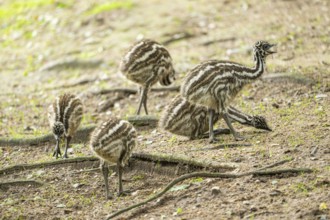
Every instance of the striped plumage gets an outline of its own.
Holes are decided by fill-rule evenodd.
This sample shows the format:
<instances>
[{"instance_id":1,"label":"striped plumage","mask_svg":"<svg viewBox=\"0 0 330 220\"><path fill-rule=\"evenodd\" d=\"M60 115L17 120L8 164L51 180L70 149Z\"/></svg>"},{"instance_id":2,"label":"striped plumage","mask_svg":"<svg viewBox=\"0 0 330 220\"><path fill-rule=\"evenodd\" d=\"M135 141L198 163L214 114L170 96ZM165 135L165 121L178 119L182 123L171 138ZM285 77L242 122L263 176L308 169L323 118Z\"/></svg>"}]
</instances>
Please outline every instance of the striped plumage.
<instances>
[{"instance_id":1,"label":"striped plumage","mask_svg":"<svg viewBox=\"0 0 330 220\"><path fill-rule=\"evenodd\" d=\"M64 94L58 97L57 97L53 104L49 106L48 115L49 123L56 140L56 147L53 155L57 158L61 153L59 143L60 145L60 138L64 135L66 139L66 143L65 152L62 158L68 158L67 152L70 142L81 122L83 114L83 106L81 100L72 94Z\"/></svg>"},{"instance_id":2,"label":"striped plumage","mask_svg":"<svg viewBox=\"0 0 330 220\"><path fill-rule=\"evenodd\" d=\"M208 107L212 119L215 112L220 113L226 122L229 128L233 134L236 140L242 140L243 138L236 133L230 122L227 111L229 104L243 87L246 84L256 79L262 75L265 69L265 61L267 56L275 52L270 49L275 45L263 41L259 41L254 45L253 50L255 65L253 68L246 67L237 63L229 61L224 61L212 60L201 63L191 70L187 75L181 87L181 95L187 99L190 102ZM211 142L215 141L213 130L213 121L210 119L209 124L210 135L209 140Z\"/></svg>"},{"instance_id":3,"label":"striped plumage","mask_svg":"<svg viewBox=\"0 0 330 220\"><path fill-rule=\"evenodd\" d=\"M235 121L240 123L241 124L251 126L256 128L259 129L270 131L272 131L272 130L267 123L267 121L263 116L255 115L252 116L244 113L237 109L232 106L229 106L228 109L228 115L231 121L235 122Z\"/></svg>"},{"instance_id":4,"label":"striped plumage","mask_svg":"<svg viewBox=\"0 0 330 220\"><path fill-rule=\"evenodd\" d=\"M189 137L190 139L194 139L202 137L208 130L208 124L209 120L208 115L208 109L201 105L194 104L189 102L178 94L166 108L163 113L160 119L159 124L160 127L174 134L185 136ZM259 129L262 129L271 131L267 123L265 118L261 116L251 116L244 113L229 105L228 110L228 116L231 121L238 122L245 125L252 126ZM213 122L215 123L221 118L219 114L215 114L213 118Z\"/></svg>"},{"instance_id":5,"label":"striped plumage","mask_svg":"<svg viewBox=\"0 0 330 220\"><path fill-rule=\"evenodd\" d=\"M101 168L104 178L107 198L111 198L108 187L108 163L116 164L118 169L119 184L118 191L118 195L121 195L123 193L122 182L122 169L128 162L135 144L136 132L133 126L128 122L124 120L120 120L114 117L112 117L99 125L93 132L91 136L90 145L92 151L100 158L101 162Z\"/></svg>"},{"instance_id":6,"label":"striped plumage","mask_svg":"<svg viewBox=\"0 0 330 220\"><path fill-rule=\"evenodd\" d=\"M175 71L172 65L172 60L170 55L166 48L160 44L155 41L146 39L138 42L133 45L128 51L123 58L120 64L120 71L129 79L141 86L141 94L138 108L137 113L139 116L142 105L143 104L146 114L148 114L147 105L147 97L148 91L158 80L160 84L165 86L170 85L175 78Z\"/></svg>"}]
</instances>

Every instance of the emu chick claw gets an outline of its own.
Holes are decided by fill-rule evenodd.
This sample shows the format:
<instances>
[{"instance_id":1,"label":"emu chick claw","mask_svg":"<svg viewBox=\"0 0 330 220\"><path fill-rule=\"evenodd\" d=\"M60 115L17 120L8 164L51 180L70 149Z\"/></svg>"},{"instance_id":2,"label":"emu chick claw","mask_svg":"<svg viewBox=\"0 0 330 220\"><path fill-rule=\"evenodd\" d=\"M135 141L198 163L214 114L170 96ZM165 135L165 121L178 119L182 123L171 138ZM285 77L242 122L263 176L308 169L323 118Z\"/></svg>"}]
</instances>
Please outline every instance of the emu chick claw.
<instances>
[{"instance_id":1,"label":"emu chick claw","mask_svg":"<svg viewBox=\"0 0 330 220\"><path fill-rule=\"evenodd\" d=\"M128 196L131 195L132 191L130 190L127 190L119 192L117 194L118 197Z\"/></svg>"},{"instance_id":2,"label":"emu chick claw","mask_svg":"<svg viewBox=\"0 0 330 220\"><path fill-rule=\"evenodd\" d=\"M57 160L59 156L58 155L62 156L60 149L59 148L55 150L53 154L53 158L55 156Z\"/></svg>"},{"instance_id":3,"label":"emu chick claw","mask_svg":"<svg viewBox=\"0 0 330 220\"><path fill-rule=\"evenodd\" d=\"M240 135L236 135L235 138L236 141L242 141L246 139L245 137Z\"/></svg>"},{"instance_id":4,"label":"emu chick claw","mask_svg":"<svg viewBox=\"0 0 330 220\"><path fill-rule=\"evenodd\" d=\"M110 195L106 195L106 200L112 200L114 197L113 198L112 194L108 194Z\"/></svg>"},{"instance_id":5,"label":"emu chick claw","mask_svg":"<svg viewBox=\"0 0 330 220\"><path fill-rule=\"evenodd\" d=\"M209 143L214 143L219 142L219 139L217 138L209 138Z\"/></svg>"}]
</instances>

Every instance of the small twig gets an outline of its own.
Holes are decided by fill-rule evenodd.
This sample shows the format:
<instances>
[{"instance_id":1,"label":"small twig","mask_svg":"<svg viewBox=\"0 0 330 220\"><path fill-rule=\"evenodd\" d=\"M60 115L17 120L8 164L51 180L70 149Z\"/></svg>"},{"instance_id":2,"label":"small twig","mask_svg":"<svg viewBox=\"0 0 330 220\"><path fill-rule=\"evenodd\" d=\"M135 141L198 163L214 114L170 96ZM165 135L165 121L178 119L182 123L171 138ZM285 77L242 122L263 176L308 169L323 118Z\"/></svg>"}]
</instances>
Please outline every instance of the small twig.
<instances>
[{"instance_id":1,"label":"small twig","mask_svg":"<svg viewBox=\"0 0 330 220\"><path fill-rule=\"evenodd\" d=\"M178 91L176 92L180 91L180 86L170 86L168 87L159 87L151 88L151 91L154 92L159 92L174 91Z\"/></svg>"},{"instance_id":2,"label":"small twig","mask_svg":"<svg viewBox=\"0 0 330 220\"><path fill-rule=\"evenodd\" d=\"M269 214L282 213L280 212L276 212L264 211L260 211L262 212L258 212L250 214L244 217L244 219L253 219L257 216L265 214Z\"/></svg>"},{"instance_id":3,"label":"small twig","mask_svg":"<svg viewBox=\"0 0 330 220\"><path fill-rule=\"evenodd\" d=\"M323 60L324 61L319 62L322 64L326 66L330 66L330 63L327 62Z\"/></svg>"},{"instance_id":4,"label":"small twig","mask_svg":"<svg viewBox=\"0 0 330 220\"><path fill-rule=\"evenodd\" d=\"M40 72L58 70L79 68L84 69L91 69L99 67L103 62L104 61L99 59L93 60L81 60L73 58L67 58L60 60L56 60L48 63L43 66L39 69Z\"/></svg>"},{"instance_id":5,"label":"small twig","mask_svg":"<svg viewBox=\"0 0 330 220\"><path fill-rule=\"evenodd\" d=\"M257 170L252 173L251 174L251 175L256 176L270 176L289 173L295 174L298 173L309 173L313 172L313 170L308 168L287 168L289 169L275 170Z\"/></svg>"},{"instance_id":6,"label":"small twig","mask_svg":"<svg viewBox=\"0 0 330 220\"><path fill-rule=\"evenodd\" d=\"M317 146L313 148L310 154L312 155L310 156L315 156L315 154L316 154L318 150L318 146Z\"/></svg>"},{"instance_id":7,"label":"small twig","mask_svg":"<svg viewBox=\"0 0 330 220\"><path fill-rule=\"evenodd\" d=\"M162 44L166 46L177 41L190 38L195 37L195 35L193 35L187 32L181 32L183 33L178 33L174 34L168 39L162 42Z\"/></svg>"},{"instance_id":8,"label":"small twig","mask_svg":"<svg viewBox=\"0 0 330 220\"><path fill-rule=\"evenodd\" d=\"M262 175L274 175L286 173L299 173L304 172L309 173L313 171L312 169L304 168L293 169L295 168L291 169L274 170L264 171L257 171L259 170L254 171L246 172L239 174L214 173L206 172L197 172L183 175L175 179L168 184L163 190L146 200L128 207L120 210L108 216L107 219L110 219L130 210L146 204L158 198L164 194L175 185L178 183L183 181L187 179L194 178L202 177L211 178L238 178L251 175L255 176Z\"/></svg>"},{"instance_id":9,"label":"small twig","mask_svg":"<svg viewBox=\"0 0 330 220\"><path fill-rule=\"evenodd\" d=\"M278 166L291 161L294 159L292 158L290 159L285 159L281 161L277 162L274 163L259 169L256 170L260 171L264 170Z\"/></svg>"},{"instance_id":10,"label":"small twig","mask_svg":"<svg viewBox=\"0 0 330 220\"><path fill-rule=\"evenodd\" d=\"M33 180L12 180L8 181L0 182L0 188L6 188L10 186L22 186L29 185L40 186L44 184L44 183L39 181Z\"/></svg>"},{"instance_id":11,"label":"small twig","mask_svg":"<svg viewBox=\"0 0 330 220\"><path fill-rule=\"evenodd\" d=\"M208 46L215 43L218 43L230 41L235 41L236 39L236 37L229 37L231 38L226 38L213 40L207 41L201 44L203 46Z\"/></svg>"},{"instance_id":12,"label":"small twig","mask_svg":"<svg viewBox=\"0 0 330 220\"><path fill-rule=\"evenodd\" d=\"M112 89L103 89L98 91L92 92L92 95L103 95L111 93L123 93L128 95L133 94L137 94L138 92L139 91L135 89L123 88L114 88Z\"/></svg>"},{"instance_id":13,"label":"small twig","mask_svg":"<svg viewBox=\"0 0 330 220\"><path fill-rule=\"evenodd\" d=\"M282 59L284 61L289 61L295 58L295 53L292 53L291 55L287 57Z\"/></svg>"},{"instance_id":14,"label":"small twig","mask_svg":"<svg viewBox=\"0 0 330 220\"><path fill-rule=\"evenodd\" d=\"M241 143L232 143L230 144L222 144L212 147L203 148L197 149L193 149L188 151L188 152L193 151L197 151L212 150L223 149L227 148L231 148L245 146L252 146L252 144L248 144L244 143L240 144Z\"/></svg>"},{"instance_id":15,"label":"small twig","mask_svg":"<svg viewBox=\"0 0 330 220\"><path fill-rule=\"evenodd\" d=\"M99 168L91 168L93 169L88 169L76 171L71 172L70 174L77 174L81 173L90 172L98 171L101 169Z\"/></svg>"}]
</instances>

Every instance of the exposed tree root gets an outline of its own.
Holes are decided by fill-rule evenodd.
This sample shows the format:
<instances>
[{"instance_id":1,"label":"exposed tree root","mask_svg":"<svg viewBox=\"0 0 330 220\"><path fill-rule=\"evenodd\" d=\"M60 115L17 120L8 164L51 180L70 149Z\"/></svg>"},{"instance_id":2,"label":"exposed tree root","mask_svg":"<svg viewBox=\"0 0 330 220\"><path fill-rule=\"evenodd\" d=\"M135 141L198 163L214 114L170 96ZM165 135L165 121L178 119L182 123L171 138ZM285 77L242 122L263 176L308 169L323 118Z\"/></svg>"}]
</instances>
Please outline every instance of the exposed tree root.
<instances>
[{"instance_id":1,"label":"exposed tree root","mask_svg":"<svg viewBox=\"0 0 330 220\"><path fill-rule=\"evenodd\" d=\"M275 167L291 161L294 159L292 158L290 159L285 159L281 161L279 161L269 165L262 168L256 170L260 171Z\"/></svg>"},{"instance_id":2,"label":"exposed tree root","mask_svg":"<svg viewBox=\"0 0 330 220\"><path fill-rule=\"evenodd\" d=\"M197 161L185 158L178 157L174 157L170 155L156 155L141 153L133 153L130 162L130 166L126 169L134 169L143 167L142 162L147 162L147 169L154 171L160 169L164 166L166 166L173 171L172 173L174 174L176 169L183 168L182 170L187 171L187 172L193 170L193 171L206 169L210 170L223 171L228 171L236 169L238 167L233 164L225 164L215 163L211 161ZM10 166L6 168L0 169L0 176L10 174L21 171L33 169L49 167L61 165L76 165L80 163L89 162L99 162L99 159L96 157L75 157L77 158L59 159L61 160L50 161L32 164L21 164ZM154 167L157 166L157 168Z\"/></svg>"},{"instance_id":3,"label":"exposed tree root","mask_svg":"<svg viewBox=\"0 0 330 220\"><path fill-rule=\"evenodd\" d=\"M317 146L313 148L310 154L311 156L315 156L315 154L316 154L318 150L318 146Z\"/></svg>"},{"instance_id":4,"label":"exposed tree root","mask_svg":"<svg viewBox=\"0 0 330 220\"><path fill-rule=\"evenodd\" d=\"M230 143L228 144L221 144L213 147L201 148L189 150L188 152L193 151L197 151L214 150L220 149L231 148L245 146L252 146L252 144L240 143Z\"/></svg>"},{"instance_id":5,"label":"exposed tree root","mask_svg":"<svg viewBox=\"0 0 330 220\"><path fill-rule=\"evenodd\" d=\"M48 88L45 88L45 91L56 90L56 89L71 88L87 84L92 83L96 81L108 81L112 78L106 77L108 78L101 79L97 77L98 78L90 78L84 79L80 79L77 81L73 83L67 84L62 85Z\"/></svg>"},{"instance_id":6,"label":"exposed tree root","mask_svg":"<svg viewBox=\"0 0 330 220\"><path fill-rule=\"evenodd\" d=\"M191 172L198 170L204 170L206 169L214 171L221 172L231 171L237 169L238 167L236 164L232 163L220 163L209 160L202 161L194 160L188 157L176 157L172 155L160 154L133 153L132 155L132 159L137 159L135 160L142 161L153 162L157 167L158 165L165 166L174 167L174 169L177 169L176 173L180 173L179 169L187 171L184 173Z\"/></svg>"},{"instance_id":7,"label":"exposed tree root","mask_svg":"<svg viewBox=\"0 0 330 220\"><path fill-rule=\"evenodd\" d=\"M127 118L128 121L135 126L140 127L140 126L144 126L157 127L158 123L158 118L156 116L148 115L137 115L135 116L131 116Z\"/></svg>"},{"instance_id":8,"label":"exposed tree root","mask_svg":"<svg viewBox=\"0 0 330 220\"><path fill-rule=\"evenodd\" d=\"M57 60L50 62L46 64L38 70L41 71L39 72L46 71L60 70L67 69L75 69L79 68L84 69L90 69L99 67L103 62L103 60L98 60L100 59L94 60L81 60L73 58L64 58L66 59Z\"/></svg>"},{"instance_id":9,"label":"exposed tree root","mask_svg":"<svg viewBox=\"0 0 330 220\"><path fill-rule=\"evenodd\" d=\"M115 217L132 209L139 207L148 203L160 197L173 187L174 185L187 179L194 178L202 177L211 178L238 178L251 175L253 176L270 175L286 174L309 173L314 171L312 169L304 168L293 168L291 169L269 170L261 171L260 169L254 171L246 172L239 174L216 173L204 172L198 172L186 174L179 177L170 182L163 190L146 200L136 204L120 210L108 216L107 219L110 219Z\"/></svg>"},{"instance_id":10,"label":"exposed tree root","mask_svg":"<svg viewBox=\"0 0 330 220\"><path fill-rule=\"evenodd\" d=\"M53 135L49 134L38 137L32 138L0 138L0 146L27 146L40 145L50 141L54 139Z\"/></svg>"},{"instance_id":11,"label":"exposed tree root","mask_svg":"<svg viewBox=\"0 0 330 220\"><path fill-rule=\"evenodd\" d=\"M42 136L31 138L0 138L0 146L6 146L4 147L15 146L41 146L46 143L50 142L54 142L55 144L55 140L53 134L47 134ZM156 127L158 123L158 119L154 116L133 116L126 119L135 126L143 126ZM89 141L90 133L95 129L96 125L91 125L78 129L75 135L72 140L72 143L86 143Z\"/></svg>"},{"instance_id":12,"label":"exposed tree root","mask_svg":"<svg viewBox=\"0 0 330 220\"><path fill-rule=\"evenodd\" d=\"M137 89L123 88L115 88L111 89L104 89L97 91L92 92L92 95L103 95L111 93L124 93L125 95L129 95L133 94L133 95L138 93L138 91ZM151 88L151 91L154 92L158 92L175 91L180 91L180 86L171 86L169 87L161 87Z\"/></svg>"},{"instance_id":13,"label":"exposed tree root","mask_svg":"<svg viewBox=\"0 0 330 220\"><path fill-rule=\"evenodd\" d=\"M261 80L266 81L281 82L286 81L299 84L307 85L311 85L315 84L315 81L312 79L308 77L301 74L282 73L270 73L272 74L267 74L262 77Z\"/></svg>"},{"instance_id":14,"label":"exposed tree root","mask_svg":"<svg viewBox=\"0 0 330 220\"><path fill-rule=\"evenodd\" d=\"M100 171L100 168L93 168L91 169L87 169L76 171L71 172L70 174L78 174L88 172Z\"/></svg>"},{"instance_id":15,"label":"exposed tree root","mask_svg":"<svg viewBox=\"0 0 330 220\"><path fill-rule=\"evenodd\" d=\"M8 180L10 181L6 181L0 182L0 188L5 189L6 189L11 186L24 186L29 185L38 186L36 187L43 185L44 183L39 181L33 180Z\"/></svg>"},{"instance_id":16,"label":"exposed tree root","mask_svg":"<svg viewBox=\"0 0 330 220\"><path fill-rule=\"evenodd\" d=\"M0 170L0 176L3 175L9 174L20 171L34 169L38 168L49 167L58 165L69 164L75 164L83 162L89 162L98 161L99 159L95 157L78 157L76 158L71 158L60 160L51 161L39 163L31 164L21 164L10 166L6 168Z\"/></svg>"}]
</instances>

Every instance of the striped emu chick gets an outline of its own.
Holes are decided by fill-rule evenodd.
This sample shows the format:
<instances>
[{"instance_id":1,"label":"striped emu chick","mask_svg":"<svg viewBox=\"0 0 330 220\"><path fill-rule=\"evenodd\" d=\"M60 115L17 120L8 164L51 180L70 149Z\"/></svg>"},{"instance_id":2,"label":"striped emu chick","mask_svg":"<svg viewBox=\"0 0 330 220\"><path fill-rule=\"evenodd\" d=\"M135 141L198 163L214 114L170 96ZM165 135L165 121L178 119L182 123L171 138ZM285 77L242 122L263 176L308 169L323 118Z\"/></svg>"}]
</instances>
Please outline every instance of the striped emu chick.
<instances>
[{"instance_id":1,"label":"striped emu chick","mask_svg":"<svg viewBox=\"0 0 330 220\"><path fill-rule=\"evenodd\" d=\"M53 104L49 106L48 113L48 117L51 128L56 140L56 146L55 150L53 154L57 159L60 154L61 157L60 144L60 138L64 135L66 139L65 152L62 158L68 158L67 152L70 142L81 122L83 114L83 106L81 100L72 94L64 94L56 98Z\"/></svg>"},{"instance_id":2,"label":"striped emu chick","mask_svg":"<svg viewBox=\"0 0 330 220\"><path fill-rule=\"evenodd\" d=\"M275 53L276 52L271 50L274 45L263 41L259 41L253 46L253 51L255 66L250 68L234 62L213 60L204 62L198 65L188 73L181 87L181 95L186 98L190 102L202 105L209 108L209 141L213 142L217 140L214 138L213 125L214 121L212 120L215 113L221 114L236 140L243 140L244 138L237 133L232 126L228 114L228 110L229 104L243 87L245 85L256 79L262 75L265 69L266 64L265 62L268 55Z\"/></svg>"},{"instance_id":3,"label":"striped emu chick","mask_svg":"<svg viewBox=\"0 0 330 220\"><path fill-rule=\"evenodd\" d=\"M189 102L178 94L166 108L163 113L160 120L159 125L163 129L175 134L188 137L191 139L201 138L208 130L208 125L209 119L208 110L205 106L194 104ZM244 113L229 105L228 110L228 116L231 121L238 122L244 125L252 126L256 128L271 131L270 127L269 127L265 118L261 116L251 116ZM221 116L217 112L213 117L213 122L216 123Z\"/></svg>"},{"instance_id":4,"label":"striped emu chick","mask_svg":"<svg viewBox=\"0 0 330 220\"><path fill-rule=\"evenodd\" d=\"M138 107L137 111L137 115L139 115L141 110L142 103L146 114L148 114L147 105L147 97L149 89L153 85L158 81L162 85L170 85L175 79L175 71L172 65L172 60L170 55L166 48L160 44L152 40L145 39L136 43L131 47L123 58L120 65L120 71L130 80L140 85L140 98Z\"/></svg>"},{"instance_id":5,"label":"striped emu chick","mask_svg":"<svg viewBox=\"0 0 330 220\"><path fill-rule=\"evenodd\" d=\"M135 144L136 132L133 126L129 122L112 117L110 119L104 122L97 127L93 132L91 136L90 146L93 152L100 158L101 162L101 170L103 174L105 183L106 195L108 199L112 198L108 186L108 163L116 164L118 171L118 196L123 195L122 178L122 169L128 162Z\"/></svg>"}]
</instances>

